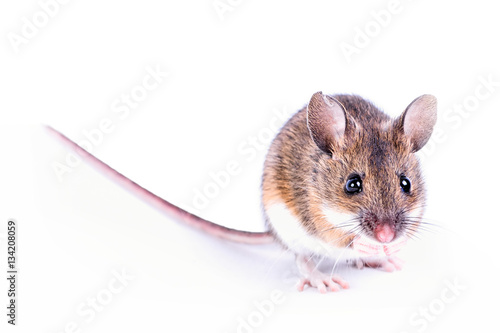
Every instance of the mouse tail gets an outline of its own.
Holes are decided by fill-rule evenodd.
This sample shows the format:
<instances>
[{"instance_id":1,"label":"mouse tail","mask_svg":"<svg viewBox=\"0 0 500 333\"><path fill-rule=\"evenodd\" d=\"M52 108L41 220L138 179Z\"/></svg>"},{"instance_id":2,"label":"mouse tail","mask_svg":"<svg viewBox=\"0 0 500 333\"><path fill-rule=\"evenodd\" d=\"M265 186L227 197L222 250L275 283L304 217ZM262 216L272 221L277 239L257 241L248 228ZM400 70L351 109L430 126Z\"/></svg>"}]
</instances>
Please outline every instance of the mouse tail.
<instances>
[{"instance_id":1,"label":"mouse tail","mask_svg":"<svg viewBox=\"0 0 500 333\"><path fill-rule=\"evenodd\" d=\"M64 135L50 126L46 126L46 129L54 136L80 155L86 162L105 175L140 198L158 209L168 215L182 221L186 224L203 231L211 235L224 239L240 243L251 244L265 244L274 242L274 238L270 232L251 232L238 230L225 227L206 220L183 209L174 205L146 189L128 178L94 156Z\"/></svg>"}]
</instances>

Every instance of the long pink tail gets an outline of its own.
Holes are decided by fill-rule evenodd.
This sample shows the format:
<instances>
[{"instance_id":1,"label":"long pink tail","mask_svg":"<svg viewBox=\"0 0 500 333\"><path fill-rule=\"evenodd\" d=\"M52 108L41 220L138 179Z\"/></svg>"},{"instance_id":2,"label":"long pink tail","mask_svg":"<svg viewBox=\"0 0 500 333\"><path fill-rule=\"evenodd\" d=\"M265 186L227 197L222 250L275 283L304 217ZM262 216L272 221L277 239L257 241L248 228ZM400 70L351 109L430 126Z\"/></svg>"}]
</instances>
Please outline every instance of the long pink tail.
<instances>
[{"instance_id":1,"label":"long pink tail","mask_svg":"<svg viewBox=\"0 0 500 333\"><path fill-rule=\"evenodd\" d=\"M211 235L235 242L250 244L262 244L271 243L275 240L270 232L250 232L237 230L228 228L203 219L176 206L158 196L129 179L82 148L77 144L61 133L50 126L46 126L47 130L71 149L77 152L84 160L106 176L112 179L123 187L163 212Z\"/></svg>"}]
</instances>

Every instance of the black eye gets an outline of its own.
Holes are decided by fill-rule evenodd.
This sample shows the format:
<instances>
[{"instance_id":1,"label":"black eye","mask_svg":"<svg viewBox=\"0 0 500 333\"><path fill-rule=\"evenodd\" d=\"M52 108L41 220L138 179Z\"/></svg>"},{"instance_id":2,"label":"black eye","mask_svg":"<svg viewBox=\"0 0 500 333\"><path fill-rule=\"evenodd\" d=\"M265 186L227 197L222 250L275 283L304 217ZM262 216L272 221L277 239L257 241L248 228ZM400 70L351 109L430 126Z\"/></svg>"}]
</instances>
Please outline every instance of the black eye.
<instances>
[{"instance_id":1,"label":"black eye","mask_svg":"<svg viewBox=\"0 0 500 333\"><path fill-rule=\"evenodd\" d=\"M362 181L360 176L358 175L353 175L348 179L346 183L345 188L346 193L350 194L354 194L359 193L362 191Z\"/></svg>"},{"instance_id":2,"label":"black eye","mask_svg":"<svg viewBox=\"0 0 500 333\"><path fill-rule=\"evenodd\" d=\"M411 189L411 183L409 179L405 176L401 176L400 179L400 185L404 193L409 193Z\"/></svg>"}]
</instances>

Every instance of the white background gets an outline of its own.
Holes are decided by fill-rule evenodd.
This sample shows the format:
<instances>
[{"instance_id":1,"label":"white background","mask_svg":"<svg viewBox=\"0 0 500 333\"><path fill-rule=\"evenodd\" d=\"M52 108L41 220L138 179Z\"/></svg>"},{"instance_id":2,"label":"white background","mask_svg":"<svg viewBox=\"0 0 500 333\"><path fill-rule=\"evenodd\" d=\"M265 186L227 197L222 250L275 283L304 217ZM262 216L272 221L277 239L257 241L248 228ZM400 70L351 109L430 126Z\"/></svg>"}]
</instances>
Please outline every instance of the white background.
<instances>
[{"instance_id":1,"label":"white background","mask_svg":"<svg viewBox=\"0 0 500 333\"><path fill-rule=\"evenodd\" d=\"M18 222L19 242L18 327L6 324L7 284L3 277L0 284L1 331L38 332L238 332L316 331L321 332L408 332L485 331L498 326L498 232L498 122L500 118L499 24L497 7L489 0L470 3L401 0L394 11L391 1L220 1L232 7L220 16L211 0L161 3L157 1L70 1L55 8L53 0L4 2L0 6L1 40L0 47L0 131L1 163L0 234L5 235L7 219L13 218ZM400 253L407 263L402 271L390 274L375 270L344 269L338 272L351 283L351 289L323 295L312 289L299 293L293 289L297 276L292 256L273 246L253 247L222 242L186 228L147 205L82 163L58 179L53 165L66 162L68 151L44 132L41 124L51 125L77 141L85 140L84 131L94 130L103 119L111 119L115 127L92 148L95 155L145 187L176 204L222 224L247 230L263 230L259 195L260 178L267 142L251 156L237 149L255 137L264 136L275 121L276 110L290 114L304 106L315 91L330 93L356 93L372 101L393 116L398 116L414 98L426 92L438 97L440 115L435 134L423 159L429 194L427 218L438 225ZM139 86L148 73L146 68L158 68L169 75L122 120L113 111L113 103ZM211 182L210 173L218 173L234 160L241 170L201 210L194 202L196 190L202 191ZM110 294L109 283L115 286L114 273L124 271L133 278L117 294ZM40 27L18 45L11 42L30 30L25 25L35 20ZM40 3L51 3L52 16L45 22ZM0 257L1 271L6 271L6 251L3 237ZM346 58L341 45L359 46L356 53ZM101 303L94 317L88 301L97 297ZM272 292L282 293L279 304L269 306ZM242 320L253 325L243 328Z\"/></svg>"}]
</instances>

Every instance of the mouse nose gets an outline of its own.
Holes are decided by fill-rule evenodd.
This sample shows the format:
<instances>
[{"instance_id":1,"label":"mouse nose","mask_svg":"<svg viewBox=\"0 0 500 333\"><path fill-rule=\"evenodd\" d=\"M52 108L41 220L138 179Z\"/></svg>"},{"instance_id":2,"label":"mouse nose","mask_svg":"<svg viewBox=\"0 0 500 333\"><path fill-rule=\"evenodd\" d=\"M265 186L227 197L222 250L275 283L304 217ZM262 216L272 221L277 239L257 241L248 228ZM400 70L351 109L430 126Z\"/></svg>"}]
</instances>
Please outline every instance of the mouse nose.
<instances>
[{"instance_id":1,"label":"mouse nose","mask_svg":"<svg viewBox=\"0 0 500 333\"><path fill-rule=\"evenodd\" d=\"M389 224L385 223L377 226L374 231L375 237L382 243L387 243L391 242L394 239L395 235L395 231Z\"/></svg>"}]
</instances>

